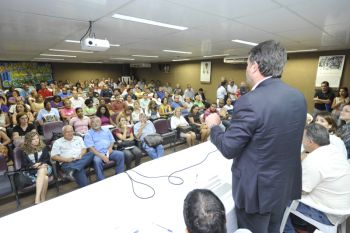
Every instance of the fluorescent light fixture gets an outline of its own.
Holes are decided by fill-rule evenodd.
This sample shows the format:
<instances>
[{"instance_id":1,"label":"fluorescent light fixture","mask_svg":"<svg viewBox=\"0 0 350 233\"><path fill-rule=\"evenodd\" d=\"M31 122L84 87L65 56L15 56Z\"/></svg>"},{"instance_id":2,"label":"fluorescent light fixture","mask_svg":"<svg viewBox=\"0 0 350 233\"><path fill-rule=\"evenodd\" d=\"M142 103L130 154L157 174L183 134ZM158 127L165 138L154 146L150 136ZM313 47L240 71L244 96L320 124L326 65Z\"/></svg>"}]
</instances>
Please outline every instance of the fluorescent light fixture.
<instances>
[{"instance_id":1,"label":"fluorescent light fixture","mask_svg":"<svg viewBox=\"0 0 350 233\"><path fill-rule=\"evenodd\" d=\"M32 60L65 60L62 58L35 58Z\"/></svg>"},{"instance_id":2,"label":"fluorescent light fixture","mask_svg":"<svg viewBox=\"0 0 350 233\"><path fill-rule=\"evenodd\" d=\"M136 59L132 58L121 58L123 57L119 58L115 57L116 58L111 58L109 59L116 60L129 60L132 61Z\"/></svg>"},{"instance_id":3,"label":"fluorescent light fixture","mask_svg":"<svg viewBox=\"0 0 350 233\"><path fill-rule=\"evenodd\" d=\"M253 46L259 45L256 43L247 41L236 39L231 41L238 43L245 44Z\"/></svg>"},{"instance_id":4,"label":"fluorescent light fixture","mask_svg":"<svg viewBox=\"0 0 350 233\"><path fill-rule=\"evenodd\" d=\"M216 57L227 56L230 54L218 54L216 55L208 55L202 56L205 58Z\"/></svg>"},{"instance_id":5,"label":"fluorescent light fixture","mask_svg":"<svg viewBox=\"0 0 350 233\"><path fill-rule=\"evenodd\" d=\"M191 60L187 58L185 59L175 59L171 61L186 61Z\"/></svg>"},{"instance_id":6,"label":"fluorescent light fixture","mask_svg":"<svg viewBox=\"0 0 350 233\"><path fill-rule=\"evenodd\" d=\"M72 43L80 43L80 41L74 40L65 40L65 42Z\"/></svg>"},{"instance_id":7,"label":"fluorescent light fixture","mask_svg":"<svg viewBox=\"0 0 350 233\"><path fill-rule=\"evenodd\" d=\"M175 50L163 50L163 52L175 53L186 54L192 54L192 52L181 51Z\"/></svg>"},{"instance_id":8,"label":"fluorescent light fixture","mask_svg":"<svg viewBox=\"0 0 350 233\"><path fill-rule=\"evenodd\" d=\"M160 56L148 55L131 55L135 57L139 57L152 58L157 58Z\"/></svg>"},{"instance_id":9,"label":"fluorescent light fixture","mask_svg":"<svg viewBox=\"0 0 350 233\"><path fill-rule=\"evenodd\" d=\"M50 51L63 52L79 53L89 53L90 54L94 52L90 51L85 51L71 50L57 49L49 49Z\"/></svg>"},{"instance_id":10,"label":"fluorescent light fixture","mask_svg":"<svg viewBox=\"0 0 350 233\"><path fill-rule=\"evenodd\" d=\"M187 30L188 28L186 27L174 25L163 23L155 21L145 19L134 17L129 16L125 15L117 14L113 14L112 17L118 19L119 19L136 22L153 25L163 27L179 30Z\"/></svg>"},{"instance_id":11,"label":"fluorescent light fixture","mask_svg":"<svg viewBox=\"0 0 350 233\"><path fill-rule=\"evenodd\" d=\"M96 64L104 63L100 61L87 61L82 63L98 63Z\"/></svg>"},{"instance_id":12,"label":"fluorescent light fixture","mask_svg":"<svg viewBox=\"0 0 350 233\"><path fill-rule=\"evenodd\" d=\"M318 49L305 49L303 50L295 50L287 51L287 53L294 53L305 52L309 52L318 51Z\"/></svg>"},{"instance_id":13,"label":"fluorescent light fixture","mask_svg":"<svg viewBox=\"0 0 350 233\"><path fill-rule=\"evenodd\" d=\"M67 55L53 54L40 54L40 56L45 56L60 57L65 57L72 58L76 58L76 56L72 55Z\"/></svg>"},{"instance_id":14,"label":"fluorescent light fixture","mask_svg":"<svg viewBox=\"0 0 350 233\"><path fill-rule=\"evenodd\" d=\"M110 44L111 47L119 47L121 45L117 44Z\"/></svg>"}]
</instances>

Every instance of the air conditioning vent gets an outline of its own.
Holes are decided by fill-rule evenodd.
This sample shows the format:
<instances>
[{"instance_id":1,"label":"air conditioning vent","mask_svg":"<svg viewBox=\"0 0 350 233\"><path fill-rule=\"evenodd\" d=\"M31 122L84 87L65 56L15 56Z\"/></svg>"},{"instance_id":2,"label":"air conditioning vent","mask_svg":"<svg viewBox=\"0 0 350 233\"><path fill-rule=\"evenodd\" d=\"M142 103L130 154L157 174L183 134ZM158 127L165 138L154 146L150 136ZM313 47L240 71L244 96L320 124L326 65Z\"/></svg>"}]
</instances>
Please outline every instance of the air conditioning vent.
<instances>
[{"instance_id":1,"label":"air conditioning vent","mask_svg":"<svg viewBox=\"0 0 350 233\"><path fill-rule=\"evenodd\" d=\"M247 63L247 59L249 58L246 57L225 57L224 59L224 63L235 64L245 64Z\"/></svg>"},{"instance_id":2,"label":"air conditioning vent","mask_svg":"<svg viewBox=\"0 0 350 233\"><path fill-rule=\"evenodd\" d=\"M131 63L130 66L132 68L151 68L151 63Z\"/></svg>"}]
</instances>

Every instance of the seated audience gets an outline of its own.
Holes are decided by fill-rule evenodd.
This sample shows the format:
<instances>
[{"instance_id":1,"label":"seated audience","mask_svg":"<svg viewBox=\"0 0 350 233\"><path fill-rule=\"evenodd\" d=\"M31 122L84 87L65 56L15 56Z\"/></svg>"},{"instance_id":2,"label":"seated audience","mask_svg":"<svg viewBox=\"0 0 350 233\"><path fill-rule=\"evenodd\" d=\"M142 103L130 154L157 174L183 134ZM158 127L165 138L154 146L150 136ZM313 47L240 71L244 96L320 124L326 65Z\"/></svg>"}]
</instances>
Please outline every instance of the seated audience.
<instances>
[{"instance_id":1,"label":"seated audience","mask_svg":"<svg viewBox=\"0 0 350 233\"><path fill-rule=\"evenodd\" d=\"M134 159L135 161L135 167L139 165L141 160L142 155L142 151L135 145L134 135L133 135L131 126L124 116L123 118L123 115L120 119L118 127L114 132L118 140L118 143L123 151L125 156L125 160L126 170L128 170L131 168L131 164Z\"/></svg>"},{"instance_id":2,"label":"seated audience","mask_svg":"<svg viewBox=\"0 0 350 233\"><path fill-rule=\"evenodd\" d=\"M28 116L25 112L21 112L16 115L16 121L17 123L13 129L12 137L13 143L15 147L21 146L24 142L25 135L30 132L36 132L36 129L34 125L28 122L29 121L29 117Z\"/></svg>"},{"instance_id":3,"label":"seated audience","mask_svg":"<svg viewBox=\"0 0 350 233\"><path fill-rule=\"evenodd\" d=\"M147 93L144 93L143 96L143 98L139 100L140 106L143 110L145 112L150 102L150 100Z\"/></svg>"},{"instance_id":4,"label":"seated audience","mask_svg":"<svg viewBox=\"0 0 350 233\"><path fill-rule=\"evenodd\" d=\"M0 130L5 130L6 132L6 128L7 128L11 125L10 120L10 119L7 112L3 112L0 108Z\"/></svg>"},{"instance_id":5,"label":"seated audience","mask_svg":"<svg viewBox=\"0 0 350 233\"><path fill-rule=\"evenodd\" d=\"M147 119L147 117L144 113L140 113L139 116L140 121L134 125L134 135L135 135L137 139L141 140L143 149L144 149L151 158L154 159L158 158L164 155L164 148L162 144L160 144L154 147L149 146L145 143L144 138L148 135L156 133L156 129L151 121Z\"/></svg>"},{"instance_id":6,"label":"seated audience","mask_svg":"<svg viewBox=\"0 0 350 233\"><path fill-rule=\"evenodd\" d=\"M186 233L226 233L226 215L225 208L223 204L219 198L211 191L206 189L195 189L188 193L184 201L183 211L183 215L186 227Z\"/></svg>"},{"instance_id":7,"label":"seated audience","mask_svg":"<svg viewBox=\"0 0 350 233\"><path fill-rule=\"evenodd\" d=\"M214 113L219 114L218 110L217 109L217 105L216 103L212 103L208 109L206 109L203 116L203 120L205 120L208 115L209 117L209 115Z\"/></svg>"},{"instance_id":8,"label":"seated audience","mask_svg":"<svg viewBox=\"0 0 350 233\"><path fill-rule=\"evenodd\" d=\"M188 97L184 97L184 105L183 103L185 110L186 108L187 112L191 112L190 111L193 105L192 99Z\"/></svg>"},{"instance_id":9,"label":"seated audience","mask_svg":"<svg viewBox=\"0 0 350 233\"><path fill-rule=\"evenodd\" d=\"M155 101L153 100L151 100L148 105L145 111L146 116L152 121L153 121L159 118L160 116L158 111L158 107Z\"/></svg>"},{"instance_id":10,"label":"seated audience","mask_svg":"<svg viewBox=\"0 0 350 233\"><path fill-rule=\"evenodd\" d=\"M304 128L303 146L309 153L306 158L302 161L302 190L303 192L301 201L329 209L340 210L346 210L350 209L350 179L350 165L336 147L330 144L328 132L326 128L318 124L312 123ZM297 210L309 216L315 220L324 224L331 225L340 218L338 216L326 214L303 203L300 203ZM287 224L284 230L285 233L295 232L291 219L293 215L288 220Z\"/></svg>"},{"instance_id":11,"label":"seated audience","mask_svg":"<svg viewBox=\"0 0 350 233\"><path fill-rule=\"evenodd\" d=\"M71 93L69 92L68 91L66 87L63 87L61 91L58 95L59 96L63 99L66 99L71 97Z\"/></svg>"},{"instance_id":12,"label":"seated audience","mask_svg":"<svg viewBox=\"0 0 350 233\"><path fill-rule=\"evenodd\" d=\"M62 101L62 100L61 96L57 95L56 94L50 102L52 107L55 108L59 109L63 107L64 105Z\"/></svg>"},{"instance_id":13,"label":"seated audience","mask_svg":"<svg viewBox=\"0 0 350 233\"><path fill-rule=\"evenodd\" d=\"M35 115L42 109L44 109L44 99L41 95L37 94L35 97L35 100L33 100L30 98L28 98L28 99L31 109L32 110L34 115Z\"/></svg>"},{"instance_id":14,"label":"seated audience","mask_svg":"<svg viewBox=\"0 0 350 233\"><path fill-rule=\"evenodd\" d=\"M84 115L90 117L95 115L97 110L93 103L94 102L90 99L86 99L85 102L85 107L83 109Z\"/></svg>"},{"instance_id":15,"label":"seated audience","mask_svg":"<svg viewBox=\"0 0 350 233\"><path fill-rule=\"evenodd\" d=\"M192 129L189 125L189 124L186 120L181 114L181 108L179 107L174 110L174 116L171 117L171 129L176 129L181 137L186 139L188 146L193 146L195 143L196 135L192 130Z\"/></svg>"},{"instance_id":16,"label":"seated audience","mask_svg":"<svg viewBox=\"0 0 350 233\"><path fill-rule=\"evenodd\" d=\"M89 184L88 178L87 178L85 169L92 161L95 155L91 152L87 152L87 150L83 140L80 136L74 136L73 127L69 125L65 125L62 130L64 136L56 140L53 144L51 152L51 156L52 160L59 162L62 169L67 174L69 178L74 178L79 187L83 187Z\"/></svg>"},{"instance_id":17,"label":"seated audience","mask_svg":"<svg viewBox=\"0 0 350 233\"><path fill-rule=\"evenodd\" d=\"M195 97L195 100L193 104L198 106L200 110L204 110L205 108L205 106L201 99L200 95L198 93Z\"/></svg>"},{"instance_id":18,"label":"seated audience","mask_svg":"<svg viewBox=\"0 0 350 233\"><path fill-rule=\"evenodd\" d=\"M62 102L64 103L64 107L59 110L61 115L62 121L69 123L70 119L76 116L75 109L72 107L71 102L69 99L66 99Z\"/></svg>"},{"instance_id":19,"label":"seated audience","mask_svg":"<svg viewBox=\"0 0 350 233\"><path fill-rule=\"evenodd\" d=\"M110 113L106 105L100 105L97 110L96 115L98 117L101 119L101 125L104 126L108 125L112 125L116 127L117 127L117 124L114 123L111 118Z\"/></svg>"},{"instance_id":20,"label":"seated audience","mask_svg":"<svg viewBox=\"0 0 350 233\"><path fill-rule=\"evenodd\" d=\"M343 154L346 159L347 157L347 151L344 143L339 137L335 135L335 133L337 129L337 125L330 112L322 111L316 114L316 118L315 123L319 124L323 126L328 130L329 134L330 144L331 144L337 147L342 154Z\"/></svg>"},{"instance_id":21,"label":"seated audience","mask_svg":"<svg viewBox=\"0 0 350 233\"><path fill-rule=\"evenodd\" d=\"M26 113L29 119L28 118L28 123L33 123L34 121L34 117L31 111L28 109L26 104L17 104L15 110L12 115L12 123L13 125L17 125L17 116L18 114L23 112Z\"/></svg>"},{"instance_id":22,"label":"seated audience","mask_svg":"<svg viewBox=\"0 0 350 233\"><path fill-rule=\"evenodd\" d=\"M84 116L84 113L82 108L79 107L75 109L76 113L76 116L72 118L69 122L70 125L73 126L75 132L81 135L83 135L89 130L90 124L90 119L88 116Z\"/></svg>"},{"instance_id":23,"label":"seated audience","mask_svg":"<svg viewBox=\"0 0 350 233\"><path fill-rule=\"evenodd\" d=\"M9 109L7 105L7 100L5 96L0 95L0 109L1 111L6 113L9 112Z\"/></svg>"},{"instance_id":24,"label":"seated audience","mask_svg":"<svg viewBox=\"0 0 350 233\"><path fill-rule=\"evenodd\" d=\"M134 107L132 113L132 119L134 124L138 122L139 122L139 115L142 113L144 113L137 99L136 101L135 99L134 103Z\"/></svg>"},{"instance_id":25,"label":"seated audience","mask_svg":"<svg viewBox=\"0 0 350 233\"><path fill-rule=\"evenodd\" d=\"M5 131L1 130L0 131L0 144L1 146L5 146L5 147L11 143L11 139L8 136ZM2 150L4 149L2 148L1 148ZM3 154L5 153L0 153Z\"/></svg>"},{"instance_id":26,"label":"seated audience","mask_svg":"<svg viewBox=\"0 0 350 233\"><path fill-rule=\"evenodd\" d=\"M161 101L161 104L159 108L159 113L160 117L165 118L167 118L173 114L173 112L169 103L168 104L168 100L167 98L163 98Z\"/></svg>"},{"instance_id":27,"label":"seated audience","mask_svg":"<svg viewBox=\"0 0 350 233\"><path fill-rule=\"evenodd\" d=\"M23 174L27 176L36 184L35 205L45 201L48 185L48 176L52 174L52 168L50 165L50 157L48 148L45 145L40 138L39 134L36 132L30 132L26 134L23 146L20 148L23 153L21 157L22 161L22 168L27 169Z\"/></svg>"},{"instance_id":28,"label":"seated audience","mask_svg":"<svg viewBox=\"0 0 350 233\"><path fill-rule=\"evenodd\" d=\"M124 153L120 151L114 150L113 149L114 144L115 140L111 132L107 129L101 128L101 122L100 118L96 117L91 117L91 128L85 135L84 140L86 147L90 149L88 150L95 155L93 161L97 180L99 181L105 178L103 172L103 164L107 163L111 160L115 161L116 165L116 175L124 171Z\"/></svg>"},{"instance_id":29,"label":"seated audience","mask_svg":"<svg viewBox=\"0 0 350 233\"><path fill-rule=\"evenodd\" d=\"M84 103L85 101L83 97L79 97L78 91L74 90L72 92L72 97L68 99L71 101L72 108L76 109L76 108L80 107L80 108L84 107Z\"/></svg>"},{"instance_id":30,"label":"seated audience","mask_svg":"<svg viewBox=\"0 0 350 233\"><path fill-rule=\"evenodd\" d=\"M346 122L345 123L338 131L338 134L343 141L346 147L347 151L348 159L350 159L350 104L346 105L345 105L340 113L340 115L339 119Z\"/></svg>"},{"instance_id":31,"label":"seated audience","mask_svg":"<svg viewBox=\"0 0 350 233\"><path fill-rule=\"evenodd\" d=\"M49 97L53 96L52 90L51 92L47 87L47 83L45 82L41 82L40 85L41 85L41 89L38 90L38 94L42 96L45 100L48 96Z\"/></svg>"},{"instance_id":32,"label":"seated audience","mask_svg":"<svg viewBox=\"0 0 350 233\"><path fill-rule=\"evenodd\" d=\"M228 114L231 115L232 115L234 107L232 104L232 100L231 98L227 98L226 102L226 106L225 104L224 107L227 111Z\"/></svg>"},{"instance_id":33,"label":"seated audience","mask_svg":"<svg viewBox=\"0 0 350 233\"><path fill-rule=\"evenodd\" d=\"M128 123L128 124L133 125L133 109L134 111L133 107L127 106L129 107L125 107L122 112L121 112L117 115L115 124L119 124L121 117L124 117ZM136 100L135 103L137 102Z\"/></svg>"},{"instance_id":34,"label":"seated audience","mask_svg":"<svg viewBox=\"0 0 350 233\"><path fill-rule=\"evenodd\" d=\"M126 102L127 106L129 106L133 107L134 105L134 98L133 100L131 95L126 95L126 99L125 104Z\"/></svg>"},{"instance_id":35,"label":"seated audience","mask_svg":"<svg viewBox=\"0 0 350 233\"><path fill-rule=\"evenodd\" d=\"M199 133L200 133L202 142L206 141L210 134L210 131L208 127L200 116L199 109L200 108L196 105L193 105L188 116L189 122L193 129Z\"/></svg>"},{"instance_id":36,"label":"seated audience","mask_svg":"<svg viewBox=\"0 0 350 233\"><path fill-rule=\"evenodd\" d=\"M60 120L60 116L59 111L55 108L51 108L51 104L49 100L45 100L44 104L44 108L39 111L37 115L36 119L40 125L44 125L42 124L49 122L58 121Z\"/></svg>"},{"instance_id":37,"label":"seated audience","mask_svg":"<svg viewBox=\"0 0 350 233\"><path fill-rule=\"evenodd\" d=\"M122 96L118 96L116 99L111 102L111 109L114 114L115 114L122 112L126 107L126 103L125 105L124 100Z\"/></svg>"}]
</instances>

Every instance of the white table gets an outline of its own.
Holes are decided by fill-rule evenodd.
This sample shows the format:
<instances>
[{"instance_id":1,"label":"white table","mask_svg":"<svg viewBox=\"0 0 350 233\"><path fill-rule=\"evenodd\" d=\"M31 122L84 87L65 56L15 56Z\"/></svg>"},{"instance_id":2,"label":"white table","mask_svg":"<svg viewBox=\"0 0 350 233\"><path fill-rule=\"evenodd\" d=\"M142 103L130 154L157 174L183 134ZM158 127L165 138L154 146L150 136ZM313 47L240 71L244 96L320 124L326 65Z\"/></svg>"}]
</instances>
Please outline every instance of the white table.
<instances>
[{"instance_id":1,"label":"white table","mask_svg":"<svg viewBox=\"0 0 350 233\"><path fill-rule=\"evenodd\" d=\"M129 233L144 232L169 232L159 226L170 229L174 232L185 232L185 226L182 213L184 200L188 192L196 188L208 188L218 195L225 205L228 223L228 232L233 232L237 227L236 219L231 191L231 173L230 169L232 161L226 159L217 151L209 155L202 164L175 174L184 180L183 185L173 185L169 183L167 178L149 179L142 177L131 171L127 171L135 180L149 184L155 189L155 195L149 199L139 199L133 193L130 179L123 173L66 194L7 216L0 218L0 226L1 232L69 233L73 232L96 233L108 233L125 232ZM216 150L215 146L210 141L161 158L144 163L133 170L148 176L168 175L173 172L198 163L204 159L209 152ZM152 195L152 190L140 184L134 183L135 191L138 195L145 197ZM173 179L174 183L180 181Z\"/></svg>"}]
</instances>

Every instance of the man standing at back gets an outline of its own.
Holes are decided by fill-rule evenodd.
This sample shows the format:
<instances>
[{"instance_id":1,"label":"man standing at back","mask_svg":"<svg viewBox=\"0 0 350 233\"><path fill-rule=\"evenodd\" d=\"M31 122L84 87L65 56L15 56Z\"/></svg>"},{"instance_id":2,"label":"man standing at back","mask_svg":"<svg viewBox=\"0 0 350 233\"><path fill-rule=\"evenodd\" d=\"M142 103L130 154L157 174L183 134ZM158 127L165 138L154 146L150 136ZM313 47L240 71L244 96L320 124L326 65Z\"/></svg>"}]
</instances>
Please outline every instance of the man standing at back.
<instances>
[{"instance_id":1,"label":"man standing at back","mask_svg":"<svg viewBox=\"0 0 350 233\"><path fill-rule=\"evenodd\" d=\"M210 115L207 120L208 124L211 128L211 140L225 157L229 159L235 159L232 166L232 191L235 202L235 207L239 228L247 228L253 232L266 233L278 232L285 208L290 201L301 197L301 170L300 151L306 115L306 103L303 95L298 91L290 87L280 80L283 68L287 60L287 56L284 48L274 41L265 41L256 46L250 51L246 71L246 80L252 87L252 91L238 99L236 103L230 126L224 132L220 127L216 126L220 121L215 114Z\"/></svg>"}]
</instances>

